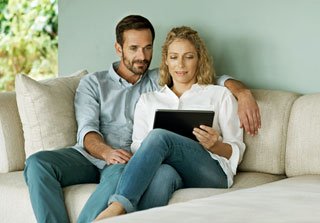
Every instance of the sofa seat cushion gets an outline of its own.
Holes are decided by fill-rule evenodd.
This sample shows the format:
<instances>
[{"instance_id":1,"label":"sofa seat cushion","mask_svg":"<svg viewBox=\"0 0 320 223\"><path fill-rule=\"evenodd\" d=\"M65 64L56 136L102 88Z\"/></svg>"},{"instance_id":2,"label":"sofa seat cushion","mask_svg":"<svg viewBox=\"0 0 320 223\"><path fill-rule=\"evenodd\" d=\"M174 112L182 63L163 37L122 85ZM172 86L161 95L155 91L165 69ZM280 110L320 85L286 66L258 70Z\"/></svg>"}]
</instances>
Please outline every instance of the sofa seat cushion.
<instances>
[{"instance_id":1,"label":"sofa seat cushion","mask_svg":"<svg viewBox=\"0 0 320 223\"><path fill-rule=\"evenodd\" d=\"M90 196L94 191L97 185L98 184L83 184L79 185L75 185L67 187L64 188L64 190L65 202L68 213L69 214L70 222L76 222L77 219L80 214L80 213L86 202Z\"/></svg>"},{"instance_id":2,"label":"sofa seat cushion","mask_svg":"<svg viewBox=\"0 0 320 223\"><path fill-rule=\"evenodd\" d=\"M286 177L282 175L274 175L261 173L249 172L239 172L235 177L233 186L229 189L202 188L193 188L181 189L175 192L169 203L170 204L181 202L185 202L190 200L208 197L215 195L220 194L244 188L248 188L253 187L272 182L280 180Z\"/></svg>"},{"instance_id":3,"label":"sofa seat cushion","mask_svg":"<svg viewBox=\"0 0 320 223\"><path fill-rule=\"evenodd\" d=\"M2 222L36 222L31 205L27 186L24 180L22 171L13 172L4 174L0 174L0 219L5 220ZM238 174L235 179L235 182L232 189L193 188L187 189L182 189L175 192L169 204L180 202L182 202L194 199L207 197L223 193L242 188L251 187L278 180L283 178L283 176L277 176L268 174L256 173L248 173L244 172ZM96 184L83 184L79 185L75 185L63 188L65 199L65 201L69 216L71 222L75 222L81 211L85 203L96 188ZM12 215L13 207L15 207L15 210L21 210Z\"/></svg>"},{"instance_id":4,"label":"sofa seat cushion","mask_svg":"<svg viewBox=\"0 0 320 223\"><path fill-rule=\"evenodd\" d=\"M99 223L120 223L129 222L133 223L137 222L170 223L181 222L182 218L184 223L189 223L199 222L206 223L217 222L232 223L236 222L257 223L255 222L263 223L272 222L276 223L285 222L319 222L320 216L319 208L320 206L320 175L305 176L290 178L248 189L239 190L202 199L193 200L188 202L174 204L167 206L134 213L99 221Z\"/></svg>"},{"instance_id":5,"label":"sofa seat cushion","mask_svg":"<svg viewBox=\"0 0 320 223\"><path fill-rule=\"evenodd\" d=\"M23 171L16 171L18 172L13 172L2 174L0 174L0 216L1 222L25 222L27 223L36 222L31 205L29 197L28 189L23 177Z\"/></svg>"},{"instance_id":6,"label":"sofa seat cushion","mask_svg":"<svg viewBox=\"0 0 320 223\"><path fill-rule=\"evenodd\" d=\"M18 222L31 223L36 222L33 212L29 196L28 188L24 180L23 171L18 171L2 174L0 174L0 222ZM82 185L76 185L67 187L63 189L64 191L65 201L70 220L70 222L75 222L81 211L85 203L96 187L96 184L84 184Z\"/></svg>"}]
</instances>

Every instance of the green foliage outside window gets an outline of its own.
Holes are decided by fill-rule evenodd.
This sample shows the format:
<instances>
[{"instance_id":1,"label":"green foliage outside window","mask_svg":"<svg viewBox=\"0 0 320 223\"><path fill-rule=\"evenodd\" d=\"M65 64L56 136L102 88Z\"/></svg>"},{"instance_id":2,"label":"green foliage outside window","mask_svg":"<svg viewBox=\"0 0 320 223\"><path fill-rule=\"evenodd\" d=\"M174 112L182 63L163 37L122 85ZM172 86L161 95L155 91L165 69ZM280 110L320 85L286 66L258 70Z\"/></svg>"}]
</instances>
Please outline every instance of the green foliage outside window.
<instances>
[{"instance_id":1,"label":"green foliage outside window","mask_svg":"<svg viewBox=\"0 0 320 223\"><path fill-rule=\"evenodd\" d=\"M57 73L57 66L58 38L57 34L58 24L58 11L57 0L0 0L0 91L9 91L14 90L14 85L15 75L21 73L29 75L37 79L52 77Z\"/></svg>"}]
</instances>

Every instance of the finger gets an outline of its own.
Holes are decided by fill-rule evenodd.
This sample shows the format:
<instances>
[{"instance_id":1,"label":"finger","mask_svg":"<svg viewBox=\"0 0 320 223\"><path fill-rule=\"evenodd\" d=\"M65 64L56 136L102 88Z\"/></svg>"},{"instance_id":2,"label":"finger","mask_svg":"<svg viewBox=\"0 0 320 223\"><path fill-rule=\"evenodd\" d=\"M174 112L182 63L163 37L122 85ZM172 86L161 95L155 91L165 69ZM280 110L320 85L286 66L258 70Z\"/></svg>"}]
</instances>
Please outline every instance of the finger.
<instances>
[{"instance_id":1,"label":"finger","mask_svg":"<svg viewBox=\"0 0 320 223\"><path fill-rule=\"evenodd\" d=\"M253 116L254 128L253 132L254 130L254 134L255 136L258 132L259 127L260 123L260 121L257 115L257 113L254 113Z\"/></svg>"},{"instance_id":2,"label":"finger","mask_svg":"<svg viewBox=\"0 0 320 223\"><path fill-rule=\"evenodd\" d=\"M243 123L240 118L240 128L244 128L244 124Z\"/></svg>"},{"instance_id":3,"label":"finger","mask_svg":"<svg viewBox=\"0 0 320 223\"><path fill-rule=\"evenodd\" d=\"M197 134L193 131L193 136L194 134L196 138L200 143L200 139L199 139Z\"/></svg>"},{"instance_id":4,"label":"finger","mask_svg":"<svg viewBox=\"0 0 320 223\"><path fill-rule=\"evenodd\" d=\"M114 159L110 159L107 163L108 165L117 164L118 162L118 161Z\"/></svg>"},{"instance_id":5,"label":"finger","mask_svg":"<svg viewBox=\"0 0 320 223\"><path fill-rule=\"evenodd\" d=\"M126 163L130 160L129 159L121 154L121 153L118 152L116 153L112 156L112 159L118 162L119 163Z\"/></svg>"},{"instance_id":6,"label":"finger","mask_svg":"<svg viewBox=\"0 0 320 223\"><path fill-rule=\"evenodd\" d=\"M258 124L257 122L258 125L258 128L261 128L261 118L259 109L257 109L256 113L256 117L258 121L257 120Z\"/></svg>"},{"instance_id":7,"label":"finger","mask_svg":"<svg viewBox=\"0 0 320 223\"><path fill-rule=\"evenodd\" d=\"M215 139L215 136L210 135L206 133L209 136L205 136L196 131L193 131L193 133L196 137L200 144L207 149L211 148L215 143L217 139Z\"/></svg>"},{"instance_id":8,"label":"finger","mask_svg":"<svg viewBox=\"0 0 320 223\"><path fill-rule=\"evenodd\" d=\"M205 149L209 149L210 148L210 144L208 140L201 135L196 132L193 132L193 133L196 137L199 142L199 144L203 146Z\"/></svg>"},{"instance_id":9,"label":"finger","mask_svg":"<svg viewBox=\"0 0 320 223\"><path fill-rule=\"evenodd\" d=\"M215 129L214 128L203 125L200 125L200 128L205 130L205 133L208 133L205 135L211 142L212 140L213 139L219 138L220 135L219 132Z\"/></svg>"},{"instance_id":10,"label":"finger","mask_svg":"<svg viewBox=\"0 0 320 223\"><path fill-rule=\"evenodd\" d=\"M252 113L248 113L250 114L247 114L249 125L249 133L252 135L254 135L255 131L254 116Z\"/></svg>"},{"instance_id":11,"label":"finger","mask_svg":"<svg viewBox=\"0 0 320 223\"><path fill-rule=\"evenodd\" d=\"M213 129L211 127L204 125L200 125L200 129L201 129L207 132L211 132Z\"/></svg>"},{"instance_id":12,"label":"finger","mask_svg":"<svg viewBox=\"0 0 320 223\"><path fill-rule=\"evenodd\" d=\"M131 159L127 157L122 155L118 155L114 157L116 158L115 159L120 163L126 163Z\"/></svg>"},{"instance_id":13,"label":"finger","mask_svg":"<svg viewBox=\"0 0 320 223\"><path fill-rule=\"evenodd\" d=\"M194 128L194 131L202 141L208 141L210 137L210 134L209 136L208 132L198 128Z\"/></svg>"},{"instance_id":14,"label":"finger","mask_svg":"<svg viewBox=\"0 0 320 223\"><path fill-rule=\"evenodd\" d=\"M124 149L118 149L118 151L120 151L122 153L127 155L128 156L132 156L133 155L132 152Z\"/></svg>"},{"instance_id":15,"label":"finger","mask_svg":"<svg viewBox=\"0 0 320 223\"><path fill-rule=\"evenodd\" d=\"M239 116L240 118L240 120L242 128L244 128L245 132L248 134L250 134L249 131L250 130L249 125L249 121L246 115L241 116L243 115Z\"/></svg>"},{"instance_id":16,"label":"finger","mask_svg":"<svg viewBox=\"0 0 320 223\"><path fill-rule=\"evenodd\" d=\"M207 139L196 131L195 129L193 132L193 133L196 137L200 144L203 144L206 140L207 142Z\"/></svg>"},{"instance_id":17,"label":"finger","mask_svg":"<svg viewBox=\"0 0 320 223\"><path fill-rule=\"evenodd\" d=\"M213 129L210 127L202 125L200 125L200 128L194 128L194 129L196 132L204 137L209 138L214 135L216 134L214 129Z\"/></svg>"},{"instance_id":18,"label":"finger","mask_svg":"<svg viewBox=\"0 0 320 223\"><path fill-rule=\"evenodd\" d=\"M118 152L122 153L120 154L128 158L129 160L132 156L132 153L128 151L121 149L119 149Z\"/></svg>"},{"instance_id":19,"label":"finger","mask_svg":"<svg viewBox=\"0 0 320 223\"><path fill-rule=\"evenodd\" d=\"M205 138L204 137L195 131L193 131L193 133L198 141L199 141L200 144L205 147L205 142L204 144Z\"/></svg>"},{"instance_id":20,"label":"finger","mask_svg":"<svg viewBox=\"0 0 320 223\"><path fill-rule=\"evenodd\" d=\"M124 159L121 157L118 156L114 157L115 164L116 163L118 163L123 164L128 162L129 161Z\"/></svg>"}]
</instances>

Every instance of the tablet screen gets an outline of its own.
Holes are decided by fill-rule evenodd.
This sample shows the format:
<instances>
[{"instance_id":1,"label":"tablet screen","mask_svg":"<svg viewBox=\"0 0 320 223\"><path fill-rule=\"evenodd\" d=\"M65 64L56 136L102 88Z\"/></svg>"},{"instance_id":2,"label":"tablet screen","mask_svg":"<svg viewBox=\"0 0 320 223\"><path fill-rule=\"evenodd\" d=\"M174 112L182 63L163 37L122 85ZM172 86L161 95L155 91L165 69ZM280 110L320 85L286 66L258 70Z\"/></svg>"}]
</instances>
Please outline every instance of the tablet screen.
<instances>
[{"instance_id":1,"label":"tablet screen","mask_svg":"<svg viewBox=\"0 0 320 223\"><path fill-rule=\"evenodd\" d=\"M193 128L198 127L201 125L212 126L214 117L214 111L196 110L177 110L161 109L157 109L155 115L153 128L160 128L168 130L176 133L190 138L197 141L196 137L193 134Z\"/></svg>"}]
</instances>

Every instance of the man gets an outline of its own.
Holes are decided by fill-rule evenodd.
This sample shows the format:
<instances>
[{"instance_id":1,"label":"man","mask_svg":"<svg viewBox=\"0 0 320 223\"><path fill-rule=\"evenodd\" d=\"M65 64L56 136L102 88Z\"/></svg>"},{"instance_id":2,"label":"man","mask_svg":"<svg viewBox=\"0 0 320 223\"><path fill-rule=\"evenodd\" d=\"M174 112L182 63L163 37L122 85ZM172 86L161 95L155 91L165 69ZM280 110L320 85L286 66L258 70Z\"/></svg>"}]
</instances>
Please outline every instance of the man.
<instances>
[{"instance_id":1,"label":"man","mask_svg":"<svg viewBox=\"0 0 320 223\"><path fill-rule=\"evenodd\" d=\"M146 18L139 16L127 16L119 22L116 28L116 38L115 49L120 58L120 62L113 63L108 71L96 72L88 75L81 80L75 96L75 105L76 117L78 125L77 144L71 148L65 148L54 151L41 151L29 157L26 161L25 178L28 185L32 206L38 222L69 222L63 196L62 188L70 185L86 183L99 183L95 191L88 200L79 217L78 222L90 222L95 219L98 214L107 207L109 196L113 194L125 165L130 159L132 155L130 148L135 104L142 93L158 89L158 70L148 70L152 57L153 43L155 34L153 26ZM166 205L174 191L182 187L182 180L175 170L171 166L163 164L157 173L139 203L139 210L159 206ZM227 80L241 104L239 113L244 117L241 121L246 131L251 131L251 125L253 134L257 128L255 122L260 119L258 115L254 115L258 110L256 103L250 92L245 89L238 81ZM247 92L249 97L242 93Z\"/></svg>"}]
</instances>

